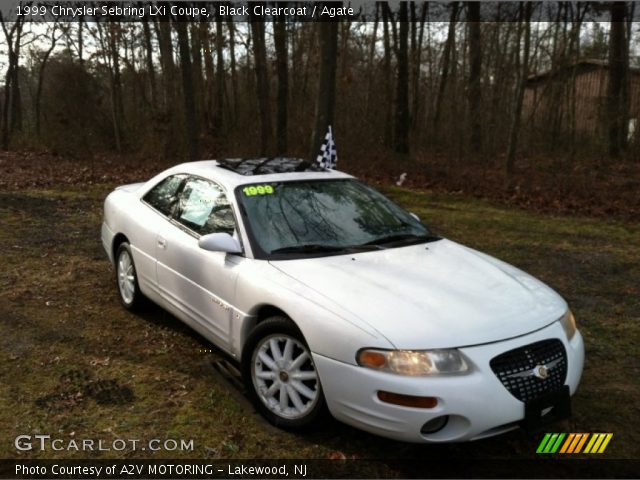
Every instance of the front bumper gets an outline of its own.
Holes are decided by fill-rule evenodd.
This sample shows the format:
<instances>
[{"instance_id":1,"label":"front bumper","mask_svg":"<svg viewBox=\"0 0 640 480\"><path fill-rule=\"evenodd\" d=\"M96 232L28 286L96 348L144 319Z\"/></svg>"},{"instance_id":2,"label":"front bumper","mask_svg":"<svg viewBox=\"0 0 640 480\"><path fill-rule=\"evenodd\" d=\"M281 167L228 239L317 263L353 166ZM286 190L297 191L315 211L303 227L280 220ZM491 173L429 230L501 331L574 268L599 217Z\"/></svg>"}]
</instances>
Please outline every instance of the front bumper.
<instances>
[{"instance_id":1,"label":"front bumper","mask_svg":"<svg viewBox=\"0 0 640 480\"><path fill-rule=\"evenodd\" d=\"M524 418L524 404L509 393L491 369L489 364L492 358L509 350L545 339L557 338L564 344L567 355L567 375L565 383L570 386L570 394L574 394L580 381L584 362L584 343L579 331L569 342L559 322L555 322L549 326L530 334L499 342L460 349L472 366L468 374L445 376L421 377L410 377L377 371L337 361L317 354L312 355L322 383L329 410L336 419L361 429L388 438L415 443L465 441L474 440L499 434L518 427L518 423ZM436 397L439 405L430 409L410 408L382 402L376 397L379 390L407 395ZM449 416L447 424L439 431L429 434L420 433L422 426L430 420L445 415Z\"/></svg>"}]
</instances>

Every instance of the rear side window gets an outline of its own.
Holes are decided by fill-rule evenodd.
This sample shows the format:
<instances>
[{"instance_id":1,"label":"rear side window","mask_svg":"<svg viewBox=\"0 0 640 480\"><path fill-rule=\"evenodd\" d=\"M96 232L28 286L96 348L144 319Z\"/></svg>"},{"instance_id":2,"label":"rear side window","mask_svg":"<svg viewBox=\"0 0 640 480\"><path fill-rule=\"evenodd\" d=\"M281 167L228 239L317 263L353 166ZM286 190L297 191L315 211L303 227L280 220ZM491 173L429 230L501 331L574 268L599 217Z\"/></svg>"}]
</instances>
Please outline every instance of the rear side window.
<instances>
[{"instance_id":1,"label":"rear side window","mask_svg":"<svg viewBox=\"0 0 640 480\"><path fill-rule=\"evenodd\" d=\"M170 216L172 210L178 199L179 190L186 176L184 175L173 175L163 180L149 191L143 198L144 201L163 214L167 216Z\"/></svg>"}]
</instances>

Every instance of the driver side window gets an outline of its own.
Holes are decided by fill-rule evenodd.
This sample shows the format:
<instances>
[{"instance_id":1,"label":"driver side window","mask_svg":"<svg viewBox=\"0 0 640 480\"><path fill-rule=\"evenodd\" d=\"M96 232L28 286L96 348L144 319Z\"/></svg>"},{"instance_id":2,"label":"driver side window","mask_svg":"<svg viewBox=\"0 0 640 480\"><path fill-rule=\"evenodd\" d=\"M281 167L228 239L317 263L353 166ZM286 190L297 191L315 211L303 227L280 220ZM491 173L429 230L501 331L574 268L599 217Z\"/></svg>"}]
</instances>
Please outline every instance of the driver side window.
<instances>
[{"instance_id":1,"label":"driver side window","mask_svg":"<svg viewBox=\"0 0 640 480\"><path fill-rule=\"evenodd\" d=\"M236 226L232 208L222 189L216 183L197 177L192 177L187 180L180 196L177 208L174 214L174 219L189 229L201 235L206 235L212 233L226 233L233 235Z\"/></svg>"}]
</instances>

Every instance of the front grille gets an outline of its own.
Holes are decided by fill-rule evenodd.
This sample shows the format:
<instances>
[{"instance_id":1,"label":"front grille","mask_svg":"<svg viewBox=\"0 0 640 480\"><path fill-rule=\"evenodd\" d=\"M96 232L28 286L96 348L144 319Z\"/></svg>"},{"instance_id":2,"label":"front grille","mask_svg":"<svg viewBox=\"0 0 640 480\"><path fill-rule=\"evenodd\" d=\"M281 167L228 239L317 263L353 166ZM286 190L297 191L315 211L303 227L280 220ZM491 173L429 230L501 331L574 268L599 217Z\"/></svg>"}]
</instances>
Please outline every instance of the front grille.
<instances>
[{"instance_id":1,"label":"front grille","mask_svg":"<svg viewBox=\"0 0 640 480\"><path fill-rule=\"evenodd\" d=\"M524 402L532 400L559 389L564 385L567 372L567 363L565 347L559 339L549 339L523 346L504 353L490 360L490 367L508 391L515 397ZM533 370L538 366L547 366L547 378L542 379L534 375Z\"/></svg>"}]
</instances>

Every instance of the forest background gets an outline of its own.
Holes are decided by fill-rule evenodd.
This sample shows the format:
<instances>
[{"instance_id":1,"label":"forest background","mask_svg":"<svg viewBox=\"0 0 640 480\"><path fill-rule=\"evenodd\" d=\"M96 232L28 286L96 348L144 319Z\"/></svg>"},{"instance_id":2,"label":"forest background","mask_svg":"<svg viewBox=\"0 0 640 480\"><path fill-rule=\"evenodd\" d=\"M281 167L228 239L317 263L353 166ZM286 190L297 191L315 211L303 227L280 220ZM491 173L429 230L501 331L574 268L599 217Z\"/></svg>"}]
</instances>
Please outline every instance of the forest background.
<instances>
[{"instance_id":1,"label":"forest background","mask_svg":"<svg viewBox=\"0 0 640 480\"><path fill-rule=\"evenodd\" d=\"M341 168L375 183L395 183L403 172L408 186L470 195L542 210L636 219L640 210L640 138L636 129L640 106L637 6L632 2L370 2L366 21L306 22L290 19L235 21L230 17L201 21L168 15L132 22L117 18L53 18L48 22L32 22L4 12L0 37L0 65L5 84L0 90L0 158L4 173L0 185L43 184L56 179L74 182L103 178L128 181L188 159L284 155L314 158L329 124L334 128ZM577 80L583 61L601 65L600 87L594 96L583 93ZM597 112L596 127L585 131L580 118L586 103ZM526 99L536 77L547 78L534 102Z\"/></svg>"}]
</instances>

